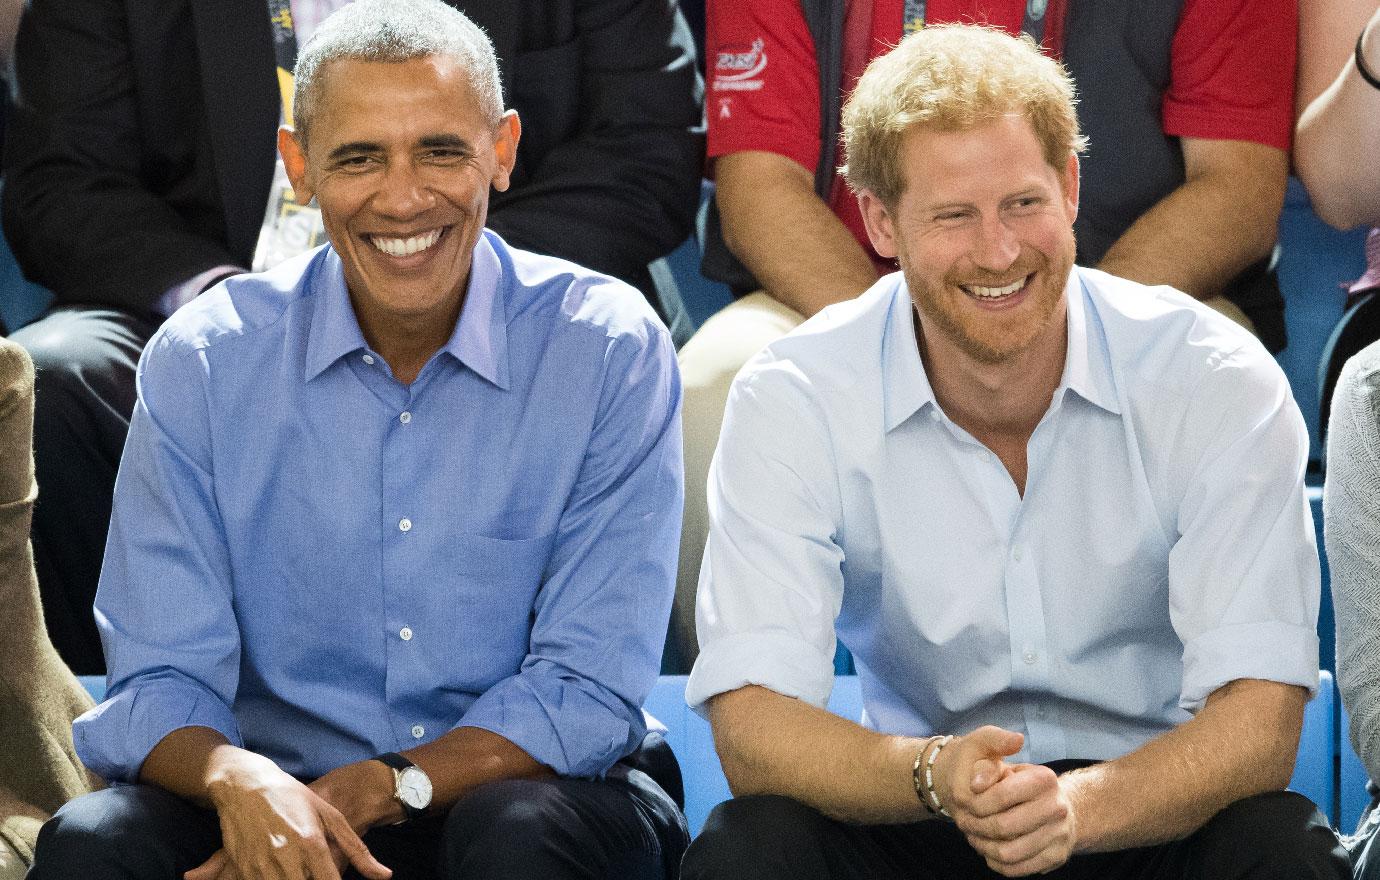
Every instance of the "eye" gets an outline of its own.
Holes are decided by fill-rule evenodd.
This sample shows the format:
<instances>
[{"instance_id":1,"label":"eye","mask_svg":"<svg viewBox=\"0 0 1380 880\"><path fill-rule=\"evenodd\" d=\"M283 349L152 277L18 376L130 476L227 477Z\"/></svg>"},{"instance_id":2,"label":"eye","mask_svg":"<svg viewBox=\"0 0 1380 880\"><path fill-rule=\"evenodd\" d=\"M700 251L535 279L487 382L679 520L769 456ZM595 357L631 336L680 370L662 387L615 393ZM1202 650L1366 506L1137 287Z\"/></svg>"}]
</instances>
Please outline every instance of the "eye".
<instances>
[{"instance_id":1,"label":"eye","mask_svg":"<svg viewBox=\"0 0 1380 880\"><path fill-rule=\"evenodd\" d=\"M448 164L464 160L468 156L464 150L457 148L435 148L426 151L422 155L421 160L439 164Z\"/></svg>"},{"instance_id":2,"label":"eye","mask_svg":"<svg viewBox=\"0 0 1380 880\"><path fill-rule=\"evenodd\" d=\"M366 154L359 154L344 157L337 161L336 167L342 170L352 172L362 171L370 169L376 162L375 158Z\"/></svg>"},{"instance_id":3,"label":"eye","mask_svg":"<svg viewBox=\"0 0 1380 880\"><path fill-rule=\"evenodd\" d=\"M1028 213L1039 209L1044 206L1046 200L1040 196L1023 196L1012 201L1010 209L1018 213Z\"/></svg>"}]
</instances>

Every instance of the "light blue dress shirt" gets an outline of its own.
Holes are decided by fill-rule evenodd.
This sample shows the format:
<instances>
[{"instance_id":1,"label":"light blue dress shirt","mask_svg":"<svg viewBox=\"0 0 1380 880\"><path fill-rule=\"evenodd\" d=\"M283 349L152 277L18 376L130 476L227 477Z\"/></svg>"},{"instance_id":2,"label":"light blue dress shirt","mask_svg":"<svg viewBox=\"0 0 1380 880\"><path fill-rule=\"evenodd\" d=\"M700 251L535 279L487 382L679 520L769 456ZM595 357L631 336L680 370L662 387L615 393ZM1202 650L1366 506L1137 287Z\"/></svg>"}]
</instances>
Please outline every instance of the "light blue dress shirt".
<instances>
[{"instance_id":1,"label":"light blue dress shirt","mask_svg":"<svg viewBox=\"0 0 1380 880\"><path fill-rule=\"evenodd\" d=\"M1258 678L1316 688L1320 575L1311 516L1302 484L1307 448L1304 425L1281 370L1257 341L1230 321L1171 289L1143 287L1093 270L1075 269L1068 284L1068 349L1061 382L1028 444L1028 478L1023 498L999 459L941 411L916 348L911 300L899 273L886 277L858 300L829 308L753 360L735 380L709 481L710 534L699 587L697 618L701 651L686 692L691 705L749 683L823 706L830 692L835 635L854 653L868 727L894 734L962 733L990 723L1025 734L1020 760L1111 759L1188 719L1214 690L1237 678Z\"/></svg>"},{"instance_id":2,"label":"light blue dress shirt","mask_svg":"<svg viewBox=\"0 0 1380 880\"><path fill-rule=\"evenodd\" d=\"M134 780L148 752L174 728L208 726L301 777L315 777L346 763L428 742L461 725L492 730L563 775L597 776L639 744L646 728L639 707L656 678L674 585L682 496L678 374L670 339L640 293L569 263L512 249L487 230L477 244L463 312L449 341L406 386L366 344L350 304L338 256L327 246L265 274L232 277L175 314L150 342L139 366L137 402L117 482L113 520L95 608L109 667L109 697L73 725L78 754L106 779Z\"/></svg>"}]
</instances>

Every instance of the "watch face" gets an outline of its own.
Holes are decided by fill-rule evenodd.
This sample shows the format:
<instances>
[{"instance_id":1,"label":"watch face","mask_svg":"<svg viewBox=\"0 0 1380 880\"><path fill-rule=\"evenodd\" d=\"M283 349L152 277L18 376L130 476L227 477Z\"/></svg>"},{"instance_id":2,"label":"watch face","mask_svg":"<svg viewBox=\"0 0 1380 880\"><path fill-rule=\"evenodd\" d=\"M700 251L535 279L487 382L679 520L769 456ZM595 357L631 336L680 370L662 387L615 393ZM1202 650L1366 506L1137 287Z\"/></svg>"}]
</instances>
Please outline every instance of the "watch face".
<instances>
[{"instance_id":1,"label":"watch face","mask_svg":"<svg viewBox=\"0 0 1380 880\"><path fill-rule=\"evenodd\" d=\"M400 772L397 782L396 793L399 799L407 806L419 810L424 809L430 804L432 797L432 783L428 776L416 766L408 767Z\"/></svg>"}]
</instances>

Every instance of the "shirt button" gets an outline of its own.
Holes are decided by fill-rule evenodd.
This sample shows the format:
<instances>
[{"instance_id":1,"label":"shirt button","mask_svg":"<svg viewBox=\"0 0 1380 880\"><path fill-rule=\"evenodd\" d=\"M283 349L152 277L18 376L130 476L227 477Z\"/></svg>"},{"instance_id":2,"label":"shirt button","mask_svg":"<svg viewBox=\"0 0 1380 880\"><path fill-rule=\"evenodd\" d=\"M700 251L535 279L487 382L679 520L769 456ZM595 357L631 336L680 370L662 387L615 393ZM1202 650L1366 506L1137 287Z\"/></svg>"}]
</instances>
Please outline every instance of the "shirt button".
<instances>
[{"instance_id":1,"label":"shirt button","mask_svg":"<svg viewBox=\"0 0 1380 880\"><path fill-rule=\"evenodd\" d=\"M413 527L409 518L402 518L399 522L399 529L403 532L408 532Z\"/></svg>"},{"instance_id":2,"label":"shirt button","mask_svg":"<svg viewBox=\"0 0 1380 880\"><path fill-rule=\"evenodd\" d=\"M369 354L365 354L362 358L363 362L368 365L373 365L375 361L373 357Z\"/></svg>"},{"instance_id":3,"label":"shirt button","mask_svg":"<svg viewBox=\"0 0 1380 880\"><path fill-rule=\"evenodd\" d=\"M399 419L401 423L406 424L410 423L412 417L411 412L405 411L400 414Z\"/></svg>"},{"instance_id":4,"label":"shirt button","mask_svg":"<svg viewBox=\"0 0 1380 880\"><path fill-rule=\"evenodd\" d=\"M410 628L405 626L399 632L400 638L405 641L410 641L413 636L413 632Z\"/></svg>"},{"instance_id":5,"label":"shirt button","mask_svg":"<svg viewBox=\"0 0 1380 880\"><path fill-rule=\"evenodd\" d=\"M1039 657L1034 650L1028 648L1023 652L1022 657L1023 661L1028 665L1034 665Z\"/></svg>"},{"instance_id":6,"label":"shirt button","mask_svg":"<svg viewBox=\"0 0 1380 880\"><path fill-rule=\"evenodd\" d=\"M425 728L421 725L414 725L411 730L411 732L414 738L419 739L423 737L425 733Z\"/></svg>"},{"instance_id":7,"label":"shirt button","mask_svg":"<svg viewBox=\"0 0 1380 880\"><path fill-rule=\"evenodd\" d=\"M1022 558L1022 549L1018 546L1013 548L1012 555L1015 562L1020 562Z\"/></svg>"}]
</instances>

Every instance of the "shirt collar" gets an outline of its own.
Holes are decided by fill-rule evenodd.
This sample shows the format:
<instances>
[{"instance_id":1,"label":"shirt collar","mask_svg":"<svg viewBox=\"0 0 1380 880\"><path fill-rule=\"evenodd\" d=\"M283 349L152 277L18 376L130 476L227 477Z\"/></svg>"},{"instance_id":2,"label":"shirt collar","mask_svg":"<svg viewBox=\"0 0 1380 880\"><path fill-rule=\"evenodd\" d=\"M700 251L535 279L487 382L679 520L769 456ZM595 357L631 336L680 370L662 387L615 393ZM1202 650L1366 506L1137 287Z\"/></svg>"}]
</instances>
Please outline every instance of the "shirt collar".
<instances>
[{"instance_id":1,"label":"shirt collar","mask_svg":"<svg viewBox=\"0 0 1380 880\"><path fill-rule=\"evenodd\" d=\"M441 349L499 388L507 390L509 381L506 314L500 288L504 280L503 267L486 233L479 238L472 255L470 276L460 317L449 339ZM304 379L310 381L343 356L368 347L353 311L343 273L343 265L333 247L327 246L319 260L313 260L303 281L313 289L315 301L306 355Z\"/></svg>"},{"instance_id":2,"label":"shirt collar","mask_svg":"<svg viewBox=\"0 0 1380 880\"><path fill-rule=\"evenodd\" d=\"M938 408L938 404L921 360L915 330L913 304L901 273L896 273L892 302L886 328L882 359L884 394L885 429L888 433L926 405ZM1113 414L1121 414L1105 336L1094 314L1091 331L1081 275L1075 266L1066 284L1068 336L1066 358L1061 382L1054 394L1054 401L1060 399L1065 389L1073 391L1091 403Z\"/></svg>"},{"instance_id":3,"label":"shirt collar","mask_svg":"<svg viewBox=\"0 0 1380 880\"><path fill-rule=\"evenodd\" d=\"M898 271L892 275L894 287L891 305L885 330L882 357L885 428L888 433L927 404L934 407L938 406L919 353L914 320L914 307L902 274Z\"/></svg>"},{"instance_id":4,"label":"shirt collar","mask_svg":"<svg viewBox=\"0 0 1380 880\"><path fill-rule=\"evenodd\" d=\"M1068 339L1065 365L1061 382L1054 395L1057 401L1065 389L1072 391L1089 402L1117 416L1121 412L1105 334L1095 313L1089 314L1088 303L1080 270L1075 266L1066 285L1065 296L1067 307Z\"/></svg>"}]
</instances>

